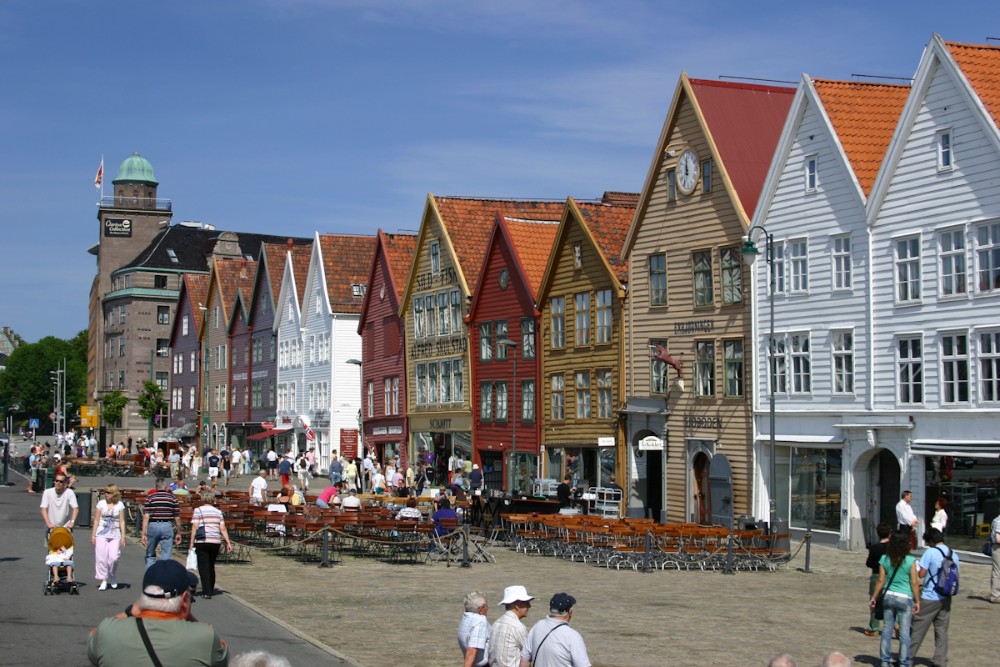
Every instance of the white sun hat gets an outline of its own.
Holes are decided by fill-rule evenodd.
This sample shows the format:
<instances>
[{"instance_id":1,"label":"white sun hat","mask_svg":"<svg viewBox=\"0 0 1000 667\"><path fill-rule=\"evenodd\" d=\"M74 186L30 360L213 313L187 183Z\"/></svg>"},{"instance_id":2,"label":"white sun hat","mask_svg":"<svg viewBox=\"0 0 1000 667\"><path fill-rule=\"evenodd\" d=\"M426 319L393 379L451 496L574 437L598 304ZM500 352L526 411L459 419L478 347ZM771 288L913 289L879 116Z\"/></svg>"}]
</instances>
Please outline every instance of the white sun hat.
<instances>
[{"instance_id":1,"label":"white sun hat","mask_svg":"<svg viewBox=\"0 0 1000 667\"><path fill-rule=\"evenodd\" d=\"M504 598L497 604L502 605L512 604L517 601L529 601L535 599L534 596L530 596L523 585L508 586L504 590Z\"/></svg>"}]
</instances>

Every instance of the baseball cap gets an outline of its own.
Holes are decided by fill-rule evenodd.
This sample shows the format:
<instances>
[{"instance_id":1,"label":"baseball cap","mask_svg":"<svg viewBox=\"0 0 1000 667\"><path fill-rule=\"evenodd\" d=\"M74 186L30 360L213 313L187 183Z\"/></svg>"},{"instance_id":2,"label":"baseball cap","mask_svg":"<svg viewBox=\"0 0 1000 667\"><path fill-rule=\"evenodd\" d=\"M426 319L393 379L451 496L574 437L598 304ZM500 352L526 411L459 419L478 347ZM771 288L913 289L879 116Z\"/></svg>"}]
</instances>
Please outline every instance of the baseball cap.
<instances>
[{"instance_id":1,"label":"baseball cap","mask_svg":"<svg viewBox=\"0 0 1000 667\"><path fill-rule=\"evenodd\" d=\"M566 593L557 593L551 598L549 607L551 612L560 613L560 614L565 613L575 606L576 600L574 597Z\"/></svg>"},{"instance_id":2,"label":"baseball cap","mask_svg":"<svg viewBox=\"0 0 1000 667\"><path fill-rule=\"evenodd\" d=\"M149 597L154 598L168 599L180 596L185 591L197 586L198 580L196 576L175 560L157 560L147 569L143 578L143 593ZM147 589L152 586L159 587L164 592L160 593L150 593Z\"/></svg>"}]
</instances>

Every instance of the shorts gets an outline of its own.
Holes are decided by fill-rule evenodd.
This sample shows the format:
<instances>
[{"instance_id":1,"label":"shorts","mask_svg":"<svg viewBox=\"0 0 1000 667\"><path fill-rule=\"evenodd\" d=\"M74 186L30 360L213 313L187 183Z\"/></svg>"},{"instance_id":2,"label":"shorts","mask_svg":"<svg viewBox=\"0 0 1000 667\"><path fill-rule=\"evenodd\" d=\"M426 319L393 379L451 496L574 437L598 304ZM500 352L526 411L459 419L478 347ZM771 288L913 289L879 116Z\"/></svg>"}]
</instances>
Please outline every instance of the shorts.
<instances>
[{"instance_id":1,"label":"shorts","mask_svg":"<svg viewBox=\"0 0 1000 667\"><path fill-rule=\"evenodd\" d=\"M217 478L219 475L219 468L217 467L209 467L208 470L208 477L211 478Z\"/></svg>"}]
</instances>

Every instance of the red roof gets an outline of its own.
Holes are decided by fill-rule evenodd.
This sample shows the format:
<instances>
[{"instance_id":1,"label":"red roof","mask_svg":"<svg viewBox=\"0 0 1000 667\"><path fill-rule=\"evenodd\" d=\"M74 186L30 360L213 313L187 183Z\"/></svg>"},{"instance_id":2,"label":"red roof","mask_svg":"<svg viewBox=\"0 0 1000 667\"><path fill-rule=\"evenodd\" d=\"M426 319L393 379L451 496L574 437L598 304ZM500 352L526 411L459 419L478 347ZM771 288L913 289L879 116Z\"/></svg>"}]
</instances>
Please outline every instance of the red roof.
<instances>
[{"instance_id":1,"label":"red roof","mask_svg":"<svg viewBox=\"0 0 1000 667\"><path fill-rule=\"evenodd\" d=\"M232 314L237 294L241 292L245 295L242 298L246 299L253 288L253 281L257 266L257 262L243 258L239 259L230 259L216 258L214 266L219 292L221 299L222 312L224 321L228 322Z\"/></svg>"},{"instance_id":2,"label":"red roof","mask_svg":"<svg viewBox=\"0 0 1000 667\"><path fill-rule=\"evenodd\" d=\"M559 219L544 221L530 221L518 219L504 218L516 256L519 260L533 298L538 296L538 292L559 226Z\"/></svg>"},{"instance_id":3,"label":"red roof","mask_svg":"<svg viewBox=\"0 0 1000 667\"><path fill-rule=\"evenodd\" d=\"M470 290L475 289L482 263L497 213L506 218L534 220L559 219L565 202L559 201L539 201L487 199L474 199L434 196L434 201L457 257L460 269Z\"/></svg>"},{"instance_id":4,"label":"red roof","mask_svg":"<svg viewBox=\"0 0 1000 667\"><path fill-rule=\"evenodd\" d=\"M355 294L352 286L356 284L366 286L375 248L375 237L371 235L348 235L330 234L319 236L329 301L333 312L344 313L360 313L363 303L364 294Z\"/></svg>"},{"instance_id":5,"label":"red roof","mask_svg":"<svg viewBox=\"0 0 1000 667\"><path fill-rule=\"evenodd\" d=\"M966 77L975 92L991 116L995 125L1000 128L1000 47L988 45L965 44L950 42L946 42L946 46Z\"/></svg>"},{"instance_id":6,"label":"red roof","mask_svg":"<svg viewBox=\"0 0 1000 667\"><path fill-rule=\"evenodd\" d=\"M818 95L853 169L863 191L867 197L870 192L910 91L910 86L879 83L836 81L815 79L813 83Z\"/></svg>"},{"instance_id":7,"label":"red roof","mask_svg":"<svg viewBox=\"0 0 1000 667\"><path fill-rule=\"evenodd\" d=\"M183 277L190 306L191 311L196 317L200 315L200 307L206 306L207 295L210 281L210 274L205 274L185 273Z\"/></svg>"},{"instance_id":8,"label":"red roof","mask_svg":"<svg viewBox=\"0 0 1000 667\"><path fill-rule=\"evenodd\" d=\"M624 284L628 282L628 262L621 256L629 229L636 212L637 195L633 195L633 199L624 204L583 202L574 200L585 222L600 250L604 255L619 281Z\"/></svg>"},{"instance_id":9,"label":"red roof","mask_svg":"<svg viewBox=\"0 0 1000 667\"><path fill-rule=\"evenodd\" d=\"M795 93L795 88L695 79L689 79L691 88L710 135L719 153L719 157L747 216L752 217L778 141Z\"/></svg>"},{"instance_id":10,"label":"red roof","mask_svg":"<svg viewBox=\"0 0 1000 667\"><path fill-rule=\"evenodd\" d=\"M305 276L310 259L312 244L264 244L264 251L267 259L268 279L271 293L272 305L276 305L279 296L289 249L292 253L293 271L297 268L301 271L301 276L296 272L296 286L299 293L298 296L300 304L304 290Z\"/></svg>"},{"instance_id":11,"label":"red roof","mask_svg":"<svg viewBox=\"0 0 1000 667\"><path fill-rule=\"evenodd\" d=\"M415 252L417 238L416 234L380 232L391 284L396 294L397 303L401 300L410 271Z\"/></svg>"}]
</instances>

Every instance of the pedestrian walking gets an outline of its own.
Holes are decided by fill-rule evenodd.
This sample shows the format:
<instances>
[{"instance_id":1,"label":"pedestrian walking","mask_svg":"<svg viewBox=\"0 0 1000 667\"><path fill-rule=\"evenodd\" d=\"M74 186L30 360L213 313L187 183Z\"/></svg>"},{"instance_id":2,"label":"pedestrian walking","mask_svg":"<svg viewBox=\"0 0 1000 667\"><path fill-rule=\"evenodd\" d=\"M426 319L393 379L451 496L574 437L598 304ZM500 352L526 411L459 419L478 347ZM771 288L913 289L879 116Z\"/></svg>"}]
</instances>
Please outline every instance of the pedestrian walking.
<instances>
[{"instance_id":1,"label":"pedestrian walking","mask_svg":"<svg viewBox=\"0 0 1000 667\"><path fill-rule=\"evenodd\" d=\"M933 625L934 630L935 650L933 656L933 664L937 667L948 667L948 637L952 597L938 592L937 587L943 583L942 570L945 559L951 559L959 568L959 558L957 553L945 544L942 532L936 528L930 528L923 535L927 548L918 563L918 575L923 581L920 596L920 608L913 618L911 634L911 654L915 656L920 647L929 628Z\"/></svg>"},{"instance_id":2,"label":"pedestrian walking","mask_svg":"<svg viewBox=\"0 0 1000 667\"><path fill-rule=\"evenodd\" d=\"M885 555L887 546L892 529L888 523L882 522L875 528L879 541L869 547L866 565L871 571L869 586L869 597L873 596L880 576L880 559ZM881 620L876 618L874 609L870 609L869 621L868 626L864 631L865 635L871 637L879 636L881 632Z\"/></svg>"},{"instance_id":3,"label":"pedestrian walking","mask_svg":"<svg viewBox=\"0 0 1000 667\"><path fill-rule=\"evenodd\" d=\"M887 590L883 598L884 616L880 647L881 667L891 667L891 648L894 625L899 625L899 650L898 663L899 667L911 667L910 640L911 616L920 610L920 587L917 572L917 561L910 553L910 536L905 530L896 530L890 537L886 553L880 560L880 576L874 592L869 601L869 606L874 609L878 598L883 589Z\"/></svg>"},{"instance_id":4,"label":"pedestrian walking","mask_svg":"<svg viewBox=\"0 0 1000 667\"><path fill-rule=\"evenodd\" d=\"M181 539L179 503L173 493L167 490L167 478L161 477L156 480L155 489L146 498L142 520L141 543L146 549L145 560L147 570L156 560L156 548L160 546L160 560L167 560L171 558L174 543L180 544Z\"/></svg>"},{"instance_id":5,"label":"pedestrian walking","mask_svg":"<svg viewBox=\"0 0 1000 667\"><path fill-rule=\"evenodd\" d=\"M126 536L125 517L125 507L121 499L120 491L115 484L109 484L102 492L103 498L97 503L96 510L97 520L93 522L91 542L95 549L95 577L100 583L98 590L105 591L109 587L115 590L118 586L116 575L121 552L125 545Z\"/></svg>"},{"instance_id":6,"label":"pedestrian walking","mask_svg":"<svg viewBox=\"0 0 1000 667\"><path fill-rule=\"evenodd\" d=\"M489 643L489 667L519 667L523 648L526 640L528 631L523 622L531 607L531 601L536 598L529 595L524 586L517 585L504 588L504 596L499 605L504 606L506 611L492 626Z\"/></svg>"},{"instance_id":7,"label":"pedestrian walking","mask_svg":"<svg viewBox=\"0 0 1000 667\"><path fill-rule=\"evenodd\" d=\"M211 599L215 591L215 564L223 542L228 553L232 553L232 545L227 530L223 513L214 506L215 494L211 489L200 493L202 505L195 509L192 515L191 532L189 548L196 551L202 595L205 599Z\"/></svg>"},{"instance_id":8,"label":"pedestrian walking","mask_svg":"<svg viewBox=\"0 0 1000 667\"><path fill-rule=\"evenodd\" d=\"M990 535L989 540L991 547L992 568L991 569L991 583L990 602L996 604L1000 604L1000 547L1000 514L993 520L990 527Z\"/></svg>"},{"instance_id":9,"label":"pedestrian walking","mask_svg":"<svg viewBox=\"0 0 1000 667\"><path fill-rule=\"evenodd\" d=\"M521 667L590 667L591 663L582 635L570 626L576 602L574 597L566 593L557 593L550 599L548 615L536 623L528 634L521 655Z\"/></svg>"},{"instance_id":10,"label":"pedestrian walking","mask_svg":"<svg viewBox=\"0 0 1000 667\"><path fill-rule=\"evenodd\" d=\"M458 627L458 642L463 658L463 667L486 667L488 663L488 657L487 653L490 634L490 625L486 617L488 610L488 602L485 594L478 591L473 591L466 595L464 601L464 611Z\"/></svg>"}]
</instances>

